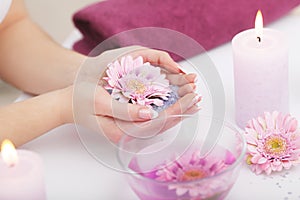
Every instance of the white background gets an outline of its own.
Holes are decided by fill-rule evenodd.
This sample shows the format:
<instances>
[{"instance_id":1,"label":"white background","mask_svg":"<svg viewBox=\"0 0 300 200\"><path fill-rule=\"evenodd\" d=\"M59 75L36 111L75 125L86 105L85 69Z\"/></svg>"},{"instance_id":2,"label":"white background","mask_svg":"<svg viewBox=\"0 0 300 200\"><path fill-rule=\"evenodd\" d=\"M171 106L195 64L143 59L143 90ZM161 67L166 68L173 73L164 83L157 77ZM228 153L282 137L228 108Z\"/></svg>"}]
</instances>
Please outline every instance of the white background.
<instances>
[{"instance_id":1,"label":"white background","mask_svg":"<svg viewBox=\"0 0 300 200\"><path fill-rule=\"evenodd\" d=\"M117 200L123 199L130 200L138 199L128 186L122 174L121 174L103 166L91 157L84 148L80 141L73 125L67 125L53 130L41 137L23 146L22 148L31 150L40 154L44 161L46 185L48 200L55 200L66 199L79 200L83 199L90 200L102 199ZM300 199L300 166L296 167L291 170L269 176L262 175L258 176L254 174L244 165L236 183L226 199L229 200L275 199ZM300 81L300 15L295 14L291 14L268 27L282 31L286 34L290 48L290 112L300 120L300 112L299 108L300 100L300 95L299 91ZM227 99L226 116L228 121L234 122L233 93L233 70L231 46L229 43L209 52L209 54L216 65L218 69L224 84ZM72 36L69 41L72 42Z\"/></svg>"}]
</instances>

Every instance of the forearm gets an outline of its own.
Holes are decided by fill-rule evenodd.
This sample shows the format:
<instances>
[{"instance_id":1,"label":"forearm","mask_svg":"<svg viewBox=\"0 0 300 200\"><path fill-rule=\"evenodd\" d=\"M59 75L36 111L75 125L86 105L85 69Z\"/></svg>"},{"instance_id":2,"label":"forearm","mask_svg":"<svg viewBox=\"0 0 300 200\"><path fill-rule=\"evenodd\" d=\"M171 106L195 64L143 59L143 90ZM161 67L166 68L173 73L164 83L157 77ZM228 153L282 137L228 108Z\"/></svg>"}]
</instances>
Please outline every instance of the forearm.
<instances>
[{"instance_id":1,"label":"forearm","mask_svg":"<svg viewBox=\"0 0 300 200\"><path fill-rule=\"evenodd\" d=\"M24 18L12 27L8 28L1 36L0 55L0 61L8 66L1 66L1 74L3 79L20 89L27 92L38 94L65 87L72 84L76 75L76 73L82 62L84 61L85 57L81 55L63 48L55 43L28 19Z\"/></svg>"},{"instance_id":2,"label":"forearm","mask_svg":"<svg viewBox=\"0 0 300 200\"><path fill-rule=\"evenodd\" d=\"M0 61L1 59L0 70L1 78L14 85L18 88L29 93L38 94L62 88L72 84L76 75L78 69L85 59L85 56L66 49L56 43L34 23L30 20L25 11L23 11L25 14L21 15L17 18L8 22L8 25L0 30ZM17 9L18 5L13 5L16 4L20 4L17 0L12 6L12 12ZM11 15L16 16L16 13L21 13L23 9L19 8L21 11L17 11ZM6 20L10 20L10 16L8 16Z\"/></svg>"},{"instance_id":3,"label":"forearm","mask_svg":"<svg viewBox=\"0 0 300 200\"><path fill-rule=\"evenodd\" d=\"M0 141L3 141L3 139L9 139L15 143L15 145L19 146L39 136L56 127L66 123L71 122L69 117L71 113L70 107L71 103L71 98L64 98L66 91L62 90L55 91L45 94L20 102L16 103L0 108ZM68 112L66 116L66 111Z\"/></svg>"}]
</instances>

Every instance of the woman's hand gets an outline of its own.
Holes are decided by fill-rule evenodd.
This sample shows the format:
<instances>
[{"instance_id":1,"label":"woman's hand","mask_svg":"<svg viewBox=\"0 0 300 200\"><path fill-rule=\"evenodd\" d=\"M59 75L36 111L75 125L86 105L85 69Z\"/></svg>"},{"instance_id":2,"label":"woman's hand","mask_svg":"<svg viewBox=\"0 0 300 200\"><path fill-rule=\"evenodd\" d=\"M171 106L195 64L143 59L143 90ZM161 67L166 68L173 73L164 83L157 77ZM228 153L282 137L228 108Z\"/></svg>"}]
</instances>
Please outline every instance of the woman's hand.
<instances>
[{"instance_id":1,"label":"woman's hand","mask_svg":"<svg viewBox=\"0 0 300 200\"><path fill-rule=\"evenodd\" d=\"M200 108L196 105L201 99L195 92L196 85L195 87L196 74L184 74L178 66L167 53L156 50L143 48L133 51L131 50L137 47L128 47L104 52L104 56L117 58L129 51L129 54L134 57L142 56L144 61L162 67L167 74L170 84L178 86L178 94L180 98L176 103L160 113L158 113L148 107L135 104L128 104L119 102L113 99L109 93L100 85L94 86L88 83L80 83L80 86L74 89L77 91L75 95L81 99L79 102L75 99L75 107L73 111L75 111L75 122L89 127L105 134L112 141L117 142L127 130L131 130L131 134L138 135L141 129L135 127L144 126L143 132L145 133L151 131L154 127L161 126L159 130L164 130L173 126L175 122L174 119L169 119L163 124L153 123L148 126L146 121L156 118L166 118L171 115L191 114L197 112ZM67 122L74 122L73 115L68 114L68 115L63 114ZM64 113L70 113L70 107L68 111ZM90 108L85 109L83 108L87 106ZM88 91L92 91L92 96ZM69 92L73 90L70 88Z\"/></svg>"},{"instance_id":2,"label":"woman's hand","mask_svg":"<svg viewBox=\"0 0 300 200\"><path fill-rule=\"evenodd\" d=\"M156 65L161 67L168 71L170 73L184 73L179 67L179 65L172 59L168 53L163 51L152 49L147 48L139 46L128 46L130 47L125 47L117 49L106 51L99 56L103 55L112 58L112 60L114 60L119 57L122 56L126 55L130 55L134 58L138 57L139 56L143 57L144 61L144 62L148 62L152 64L152 65Z\"/></svg>"},{"instance_id":3,"label":"woman's hand","mask_svg":"<svg viewBox=\"0 0 300 200\"><path fill-rule=\"evenodd\" d=\"M180 87L178 91L180 98L177 102L162 112L158 114L156 118L150 121L144 120L147 118L141 118L140 111L147 113L148 117L152 115L147 112L148 107L138 105L121 103L115 100L113 100L109 97L110 95L101 98L97 103L98 103L95 107L96 113L98 107L98 114L96 115L98 124L98 130L105 134L108 138L114 142L118 142L124 134L136 137L149 137L162 132L167 129L172 127L180 121L181 117L175 118L169 118L169 116L176 115L188 114L192 114L200 110L197 103L201 101L201 97L194 93L193 88L189 85L193 85L192 83L188 83ZM97 101L97 96L101 94L102 88L98 88L98 93L95 100ZM106 106L106 112L102 112L99 115L99 111Z\"/></svg>"}]
</instances>

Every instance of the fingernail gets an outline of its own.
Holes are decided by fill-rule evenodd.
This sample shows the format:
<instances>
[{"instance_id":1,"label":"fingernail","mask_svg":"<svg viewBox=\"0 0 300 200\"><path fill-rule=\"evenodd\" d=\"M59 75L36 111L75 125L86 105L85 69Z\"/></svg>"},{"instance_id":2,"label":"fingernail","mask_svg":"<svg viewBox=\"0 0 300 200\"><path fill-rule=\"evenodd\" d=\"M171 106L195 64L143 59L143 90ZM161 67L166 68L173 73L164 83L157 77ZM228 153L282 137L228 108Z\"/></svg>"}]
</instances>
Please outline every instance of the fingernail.
<instances>
[{"instance_id":1,"label":"fingernail","mask_svg":"<svg viewBox=\"0 0 300 200\"><path fill-rule=\"evenodd\" d=\"M197 88L197 87L194 83L193 88L193 92L195 92Z\"/></svg>"},{"instance_id":2,"label":"fingernail","mask_svg":"<svg viewBox=\"0 0 300 200\"><path fill-rule=\"evenodd\" d=\"M185 72L180 69L179 68L179 73L182 74L187 74Z\"/></svg>"},{"instance_id":3,"label":"fingernail","mask_svg":"<svg viewBox=\"0 0 300 200\"><path fill-rule=\"evenodd\" d=\"M180 67L178 64L177 67L179 71L179 73L184 74L186 74Z\"/></svg>"},{"instance_id":4,"label":"fingernail","mask_svg":"<svg viewBox=\"0 0 300 200\"><path fill-rule=\"evenodd\" d=\"M195 111L197 112L201 110L202 108L201 107L197 105L197 107Z\"/></svg>"},{"instance_id":5,"label":"fingernail","mask_svg":"<svg viewBox=\"0 0 300 200\"><path fill-rule=\"evenodd\" d=\"M200 101L198 100L202 97L198 95L196 95L191 101L188 107L189 108L193 106L194 105Z\"/></svg>"},{"instance_id":6,"label":"fingernail","mask_svg":"<svg viewBox=\"0 0 300 200\"><path fill-rule=\"evenodd\" d=\"M148 109L140 109L139 112L139 117L143 119L153 119L158 117L158 112L154 111L156 110Z\"/></svg>"},{"instance_id":7,"label":"fingernail","mask_svg":"<svg viewBox=\"0 0 300 200\"><path fill-rule=\"evenodd\" d=\"M194 81L194 83L198 82L198 76L196 74Z\"/></svg>"},{"instance_id":8,"label":"fingernail","mask_svg":"<svg viewBox=\"0 0 300 200\"><path fill-rule=\"evenodd\" d=\"M198 103L202 101L202 96L198 95Z\"/></svg>"},{"instance_id":9,"label":"fingernail","mask_svg":"<svg viewBox=\"0 0 300 200\"><path fill-rule=\"evenodd\" d=\"M201 109L201 105L200 105L202 100L202 96L200 95L196 95L198 96L198 100L196 104L194 105L199 109Z\"/></svg>"},{"instance_id":10,"label":"fingernail","mask_svg":"<svg viewBox=\"0 0 300 200\"><path fill-rule=\"evenodd\" d=\"M187 74L185 77L188 82L192 83L196 83L197 79L197 75L195 74Z\"/></svg>"},{"instance_id":11,"label":"fingernail","mask_svg":"<svg viewBox=\"0 0 300 200\"><path fill-rule=\"evenodd\" d=\"M195 109L198 111L202 109L203 108L199 105L196 105L197 108Z\"/></svg>"}]
</instances>

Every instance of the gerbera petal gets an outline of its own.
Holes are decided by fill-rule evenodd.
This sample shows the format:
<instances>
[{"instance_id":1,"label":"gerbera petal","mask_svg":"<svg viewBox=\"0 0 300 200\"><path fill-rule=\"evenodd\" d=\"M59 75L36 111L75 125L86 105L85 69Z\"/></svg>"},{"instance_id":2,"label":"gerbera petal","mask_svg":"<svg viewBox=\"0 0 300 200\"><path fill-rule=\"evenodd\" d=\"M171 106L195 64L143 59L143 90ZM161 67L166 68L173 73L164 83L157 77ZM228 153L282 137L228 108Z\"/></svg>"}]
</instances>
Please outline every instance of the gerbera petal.
<instances>
[{"instance_id":1,"label":"gerbera petal","mask_svg":"<svg viewBox=\"0 0 300 200\"><path fill-rule=\"evenodd\" d=\"M178 186L174 184L169 184L168 187L169 190L173 190L177 188Z\"/></svg>"},{"instance_id":2,"label":"gerbera petal","mask_svg":"<svg viewBox=\"0 0 300 200\"><path fill-rule=\"evenodd\" d=\"M263 164L267 162L268 161L265 157L261 157L257 162L259 164Z\"/></svg>"},{"instance_id":3,"label":"gerbera petal","mask_svg":"<svg viewBox=\"0 0 300 200\"><path fill-rule=\"evenodd\" d=\"M269 175L270 175L272 171L272 168L270 167L265 170L264 170L268 176Z\"/></svg>"},{"instance_id":4,"label":"gerbera petal","mask_svg":"<svg viewBox=\"0 0 300 200\"><path fill-rule=\"evenodd\" d=\"M253 134L245 134L245 137L248 144L251 144L256 146L257 144L257 138L253 136L255 135Z\"/></svg>"},{"instance_id":5,"label":"gerbera petal","mask_svg":"<svg viewBox=\"0 0 300 200\"><path fill-rule=\"evenodd\" d=\"M293 150L291 150L292 154L291 152L292 155L290 156L296 156L300 158L300 151L299 146L296 146L296 144Z\"/></svg>"},{"instance_id":6,"label":"gerbera petal","mask_svg":"<svg viewBox=\"0 0 300 200\"><path fill-rule=\"evenodd\" d=\"M176 190L176 194L179 196L181 196L185 194L188 190L185 188L181 187L177 187Z\"/></svg>"},{"instance_id":7,"label":"gerbera petal","mask_svg":"<svg viewBox=\"0 0 300 200\"><path fill-rule=\"evenodd\" d=\"M272 123L273 123L271 127L272 128L274 128L275 130L276 126L276 123L279 112L277 111L273 111L271 115Z\"/></svg>"},{"instance_id":8,"label":"gerbera petal","mask_svg":"<svg viewBox=\"0 0 300 200\"><path fill-rule=\"evenodd\" d=\"M264 115L266 123L267 128L269 128L269 129L274 127L274 123L272 119L271 113L267 112L265 112Z\"/></svg>"},{"instance_id":9,"label":"gerbera petal","mask_svg":"<svg viewBox=\"0 0 300 200\"><path fill-rule=\"evenodd\" d=\"M139 56L133 61L133 67L135 68L139 67L143 65L143 57Z\"/></svg>"},{"instance_id":10,"label":"gerbera petal","mask_svg":"<svg viewBox=\"0 0 300 200\"><path fill-rule=\"evenodd\" d=\"M283 126L284 121L284 117L282 113L279 113L277 117L276 122L275 128L277 129L281 129Z\"/></svg>"},{"instance_id":11,"label":"gerbera petal","mask_svg":"<svg viewBox=\"0 0 300 200\"><path fill-rule=\"evenodd\" d=\"M253 137L257 138L258 134L256 130L253 128L245 128L247 134L249 134L253 135Z\"/></svg>"},{"instance_id":12,"label":"gerbera petal","mask_svg":"<svg viewBox=\"0 0 300 200\"><path fill-rule=\"evenodd\" d=\"M254 155L251 159L251 162L255 164L259 163L257 162L263 157L261 155L257 154L258 155Z\"/></svg>"},{"instance_id":13,"label":"gerbera petal","mask_svg":"<svg viewBox=\"0 0 300 200\"><path fill-rule=\"evenodd\" d=\"M281 161L278 160L274 160L272 163L273 166L277 166L281 165Z\"/></svg>"},{"instance_id":14,"label":"gerbera petal","mask_svg":"<svg viewBox=\"0 0 300 200\"><path fill-rule=\"evenodd\" d=\"M286 169L290 169L290 168L292 165L290 161L286 161L282 163L283 167Z\"/></svg>"},{"instance_id":15,"label":"gerbera petal","mask_svg":"<svg viewBox=\"0 0 300 200\"><path fill-rule=\"evenodd\" d=\"M252 122L255 129L258 133L258 134L263 135L264 133L264 131L260 124L259 124L257 120L253 119Z\"/></svg>"},{"instance_id":16,"label":"gerbera petal","mask_svg":"<svg viewBox=\"0 0 300 200\"><path fill-rule=\"evenodd\" d=\"M260 166L261 165L254 165L254 170L256 174L261 174L263 171Z\"/></svg>"},{"instance_id":17,"label":"gerbera petal","mask_svg":"<svg viewBox=\"0 0 300 200\"><path fill-rule=\"evenodd\" d=\"M257 119L263 130L264 132L266 130L267 126L265 121L262 117L258 117Z\"/></svg>"},{"instance_id":18,"label":"gerbera petal","mask_svg":"<svg viewBox=\"0 0 300 200\"><path fill-rule=\"evenodd\" d=\"M125 75L125 74L122 69L124 68L120 65L119 61L115 61L111 67L110 66L110 71L113 79L116 81L121 78L121 77Z\"/></svg>"},{"instance_id":19,"label":"gerbera petal","mask_svg":"<svg viewBox=\"0 0 300 200\"><path fill-rule=\"evenodd\" d=\"M120 68L117 69L122 73L124 73L124 68L126 65L126 61L127 55L126 57L122 57L120 63Z\"/></svg>"},{"instance_id":20,"label":"gerbera petal","mask_svg":"<svg viewBox=\"0 0 300 200\"><path fill-rule=\"evenodd\" d=\"M192 184L189 190L189 195L192 197L196 197L199 193L199 189L196 187L194 185L194 188Z\"/></svg>"},{"instance_id":21,"label":"gerbera petal","mask_svg":"<svg viewBox=\"0 0 300 200\"><path fill-rule=\"evenodd\" d=\"M274 161L271 165L272 170L275 171L281 171L283 167L282 162L276 163L275 165Z\"/></svg>"},{"instance_id":22,"label":"gerbera petal","mask_svg":"<svg viewBox=\"0 0 300 200\"><path fill-rule=\"evenodd\" d=\"M227 149L226 151L224 163L228 165L229 165L235 162L236 160L235 156L229 151Z\"/></svg>"},{"instance_id":23,"label":"gerbera petal","mask_svg":"<svg viewBox=\"0 0 300 200\"><path fill-rule=\"evenodd\" d=\"M294 118L293 117L287 127L287 132L293 132L297 129L298 125L298 123L296 119Z\"/></svg>"},{"instance_id":24,"label":"gerbera petal","mask_svg":"<svg viewBox=\"0 0 300 200\"><path fill-rule=\"evenodd\" d=\"M285 130L285 133L289 133L289 131L292 119L291 117L288 117L284 119L284 123L282 128Z\"/></svg>"},{"instance_id":25,"label":"gerbera petal","mask_svg":"<svg viewBox=\"0 0 300 200\"><path fill-rule=\"evenodd\" d=\"M253 145L247 145L247 148L250 153L259 153L257 151L257 147Z\"/></svg>"},{"instance_id":26,"label":"gerbera petal","mask_svg":"<svg viewBox=\"0 0 300 200\"><path fill-rule=\"evenodd\" d=\"M154 99L152 100L153 104L155 104L157 106L162 106L163 105L163 101L159 99Z\"/></svg>"},{"instance_id":27,"label":"gerbera petal","mask_svg":"<svg viewBox=\"0 0 300 200\"><path fill-rule=\"evenodd\" d=\"M270 168L270 164L271 163L267 162L265 163L261 165L260 164L261 169L265 171L269 168Z\"/></svg>"}]
</instances>

